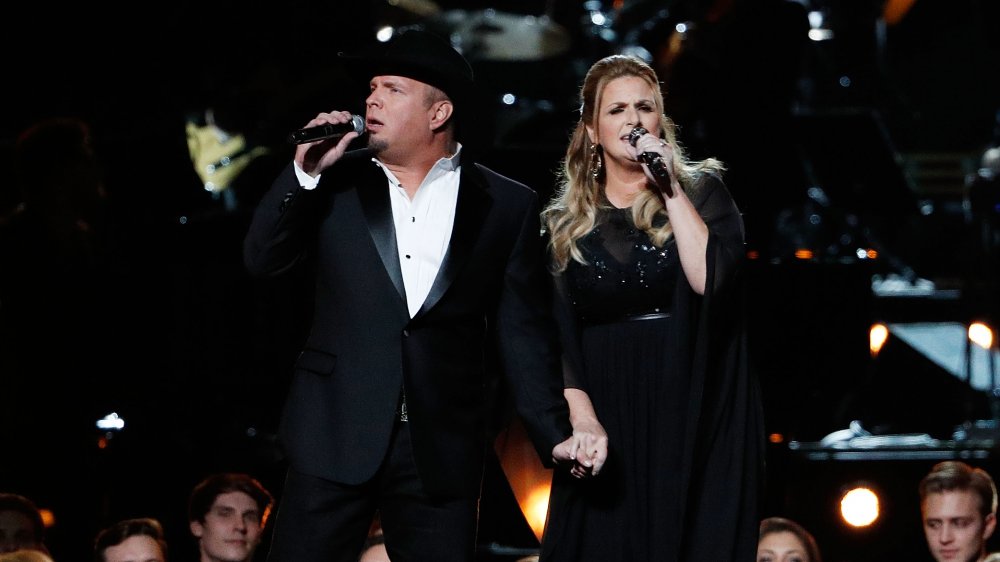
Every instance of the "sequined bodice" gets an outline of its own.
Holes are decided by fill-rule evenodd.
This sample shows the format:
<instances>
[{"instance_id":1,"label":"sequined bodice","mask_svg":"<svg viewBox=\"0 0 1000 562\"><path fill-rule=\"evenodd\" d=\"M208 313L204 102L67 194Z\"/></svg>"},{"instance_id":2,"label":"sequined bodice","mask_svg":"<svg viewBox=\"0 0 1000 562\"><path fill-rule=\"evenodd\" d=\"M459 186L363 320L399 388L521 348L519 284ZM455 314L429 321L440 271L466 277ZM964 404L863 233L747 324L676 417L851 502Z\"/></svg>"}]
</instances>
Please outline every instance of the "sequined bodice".
<instances>
[{"instance_id":1,"label":"sequined bodice","mask_svg":"<svg viewBox=\"0 0 1000 562\"><path fill-rule=\"evenodd\" d=\"M580 241L580 248L588 263L584 265L571 260L565 274L570 295L580 318L585 321L605 321L623 316L661 312L669 312L677 276L681 270L673 238L662 248L654 247L647 234L634 226L630 209L607 208L601 211L595 228Z\"/></svg>"}]
</instances>

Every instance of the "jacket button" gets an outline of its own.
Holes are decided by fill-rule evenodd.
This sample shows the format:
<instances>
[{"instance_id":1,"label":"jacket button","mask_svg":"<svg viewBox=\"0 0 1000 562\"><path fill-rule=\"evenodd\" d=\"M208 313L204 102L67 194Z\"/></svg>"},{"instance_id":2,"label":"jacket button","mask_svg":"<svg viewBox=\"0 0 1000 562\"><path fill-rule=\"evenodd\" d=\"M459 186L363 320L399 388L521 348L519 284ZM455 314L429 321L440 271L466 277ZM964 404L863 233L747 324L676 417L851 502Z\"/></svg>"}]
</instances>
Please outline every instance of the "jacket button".
<instances>
[{"instance_id":1,"label":"jacket button","mask_svg":"<svg viewBox=\"0 0 1000 562\"><path fill-rule=\"evenodd\" d=\"M404 337L409 337L410 333L408 329L404 329L402 333Z\"/></svg>"}]
</instances>

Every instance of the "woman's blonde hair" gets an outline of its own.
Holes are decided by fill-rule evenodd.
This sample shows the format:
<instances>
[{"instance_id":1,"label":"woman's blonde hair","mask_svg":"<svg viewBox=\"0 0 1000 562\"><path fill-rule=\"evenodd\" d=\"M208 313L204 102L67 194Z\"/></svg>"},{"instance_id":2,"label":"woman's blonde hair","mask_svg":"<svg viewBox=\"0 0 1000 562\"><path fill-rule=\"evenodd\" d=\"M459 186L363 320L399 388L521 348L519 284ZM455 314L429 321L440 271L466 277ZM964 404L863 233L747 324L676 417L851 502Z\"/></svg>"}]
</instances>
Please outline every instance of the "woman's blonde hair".
<instances>
[{"instance_id":1,"label":"woman's blonde hair","mask_svg":"<svg viewBox=\"0 0 1000 562\"><path fill-rule=\"evenodd\" d=\"M685 192L690 194L700 172L723 172L725 167L718 160L710 159L693 163L688 161L684 150L676 138L676 125L665 115L663 98L656 72L644 61L628 55L611 55L598 61L589 69L580 91L580 118L571 136L559 175L555 194L542 213L543 222L548 230L553 272L562 272L566 267L570 259L586 264L577 242L595 227L598 208L606 204L603 189L605 179L602 167L595 168L593 164L603 157L603 147L590 144L586 125L597 126L599 99L607 84L618 78L634 76L646 81L653 90L656 110L660 118L660 129L663 138L673 145L675 174ZM633 220L637 227L648 233L654 245L661 247L669 238L672 233L662 198L652 190L644 190L631 205Z\"/></svg>"}]
</instances>

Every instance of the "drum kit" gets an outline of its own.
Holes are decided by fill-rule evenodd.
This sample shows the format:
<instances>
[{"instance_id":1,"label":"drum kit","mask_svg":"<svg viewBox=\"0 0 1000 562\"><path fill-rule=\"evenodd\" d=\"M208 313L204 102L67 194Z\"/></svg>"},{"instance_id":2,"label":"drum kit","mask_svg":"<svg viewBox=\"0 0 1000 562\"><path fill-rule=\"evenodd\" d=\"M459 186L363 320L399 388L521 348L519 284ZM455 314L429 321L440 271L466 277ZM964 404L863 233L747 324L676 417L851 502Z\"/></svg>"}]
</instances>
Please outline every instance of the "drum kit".
<instances>
[{"instance_id":1,"label":"drum kit","mask_svg":"<svg viewBox=\"0 0 1000 562\"><path fill-rule=\"evenodd\" d=\"M570 49L571 39L567 29L554 21L549 12L538 15L512 13L491 8L479 10L443 9L431 0L386 0L386 19L426 28L450 37L454 46L470 61L532 61L562 55Z\"/></svg>"},{"instance_id":2,"label":"drum kit","mask_svg":"<svg viewBox=\"0 0 1000 562\"><path fill-rule=\"evenodd\" d=\"M468 59L474 70L478 87L495 101L494 108L499 120L497 133L499 142L540 141L538 120L558 120L556 138L561 145L565 140L564 119L576 109L578 89L590 64L602 56L616 52L629 52L647 56L649 51L625 43L638 36L635 31L621 29L621 17L633 12L634 2L589 0L564 7L553 0L548 0L540 13L518 13L495 8L473 9L445 9L432 0L383 0L380 20L375 22L377 28L390 27L396 29L421 28L449 38L453 46ZM520 139L504 139L509 134Z\"/></svg>"}]
</instances>

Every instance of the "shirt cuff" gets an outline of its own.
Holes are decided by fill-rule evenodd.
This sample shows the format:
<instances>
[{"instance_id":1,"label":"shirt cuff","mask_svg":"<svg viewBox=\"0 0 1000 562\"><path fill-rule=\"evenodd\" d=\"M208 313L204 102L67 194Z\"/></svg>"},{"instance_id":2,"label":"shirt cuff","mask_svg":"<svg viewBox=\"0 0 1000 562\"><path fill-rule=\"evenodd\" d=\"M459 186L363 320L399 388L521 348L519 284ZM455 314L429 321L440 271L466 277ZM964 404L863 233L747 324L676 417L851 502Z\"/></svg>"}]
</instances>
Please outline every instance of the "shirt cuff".
<instances>
[{"instance_id":1,"label":"shirt cuff","mask_svg":"<svg viewBox=\"0 0 1000 562\"><path fill-rule=\"evenodd\" d=\"M317 185L322 174L313 177L303 171L297 162L293 161L293 165L296 176L303 189L309 190L313 190Z\"/></svg>"}]
</instances>

